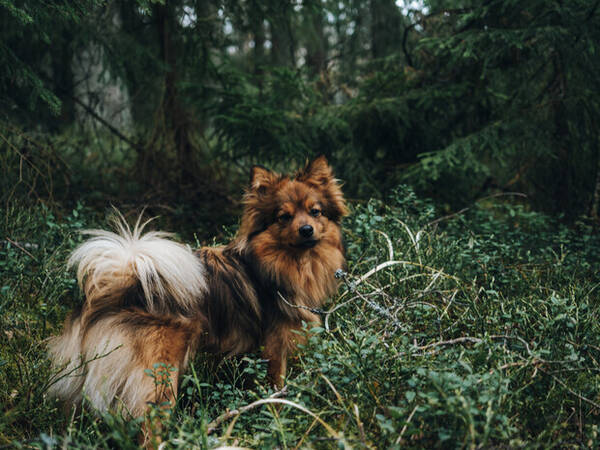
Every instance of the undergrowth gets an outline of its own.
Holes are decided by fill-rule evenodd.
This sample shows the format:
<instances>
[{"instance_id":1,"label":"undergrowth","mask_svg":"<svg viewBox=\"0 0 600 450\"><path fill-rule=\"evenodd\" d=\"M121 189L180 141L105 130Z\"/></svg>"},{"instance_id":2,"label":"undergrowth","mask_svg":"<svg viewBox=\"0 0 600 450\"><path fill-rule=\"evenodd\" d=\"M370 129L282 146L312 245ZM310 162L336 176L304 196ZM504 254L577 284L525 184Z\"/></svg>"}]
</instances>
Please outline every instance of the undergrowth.
<instances>
[{"instance_id":1,"label":"undergrowth","mask_svg":"<svg viewBox=\"0 0 600 450\"><path fill-rule=\"evenodd\" d=\"M567 447L594 446L597 441L600 409L600 314L599 290L600 238L584 220L570 227L506 198L489 198L456 215L441 218L432 203L417 197L409 188L401 187L387 200L356 204L343 225L349 260L348 273L340 273L340 292L326 304L322 325L306 324L312 336L290 364L285 393L272 391L265 378L266 365L257 354L222 362L200 354L182 380L178 403L165 428L166 448L212 448L225 445L258 448L388 448ZM26 207L10 201L0 209L0 406L0 446L30 448L137 448L140 421L129 421L117 414L94 415L87 408L65 415L59 404L44 395L52 375L44 352L44 338L60 332L65 315L82 300L72 273L64 267L67 256L81 238L78 233L83 228L107 225L103 214L82 205L61 214L41 206Z\"/></svg>"}]
</instances>

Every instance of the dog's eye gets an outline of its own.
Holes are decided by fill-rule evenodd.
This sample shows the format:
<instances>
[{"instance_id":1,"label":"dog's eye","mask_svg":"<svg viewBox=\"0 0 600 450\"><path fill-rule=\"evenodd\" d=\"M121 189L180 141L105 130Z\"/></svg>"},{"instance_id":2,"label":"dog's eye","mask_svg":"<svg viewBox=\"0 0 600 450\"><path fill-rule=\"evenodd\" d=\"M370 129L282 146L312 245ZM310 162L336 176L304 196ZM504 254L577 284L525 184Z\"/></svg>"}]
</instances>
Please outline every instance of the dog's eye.
<instances>
[{"instance_id":1,"label":"dog's eye","mask_svg":"<svg viewBox=\"0 0 600 450\"><path fill-rule=\"evenodd\" d=\"M318 218L321 214L321 211L318 209L314 208L310 210L310 215L316 218L317 216Z\"/></svg>"},{"instance_id":2,"label":"dog's eye","mask_svg":"<svg viewBox=\"0 0 600 450\"><path fill-rule=\"evenodd\" d=\"M292 215L288 213L284 213L278 217L278 219L281 223L285 223L289 222L292 218Z\"/></svg>"}]
</instances>

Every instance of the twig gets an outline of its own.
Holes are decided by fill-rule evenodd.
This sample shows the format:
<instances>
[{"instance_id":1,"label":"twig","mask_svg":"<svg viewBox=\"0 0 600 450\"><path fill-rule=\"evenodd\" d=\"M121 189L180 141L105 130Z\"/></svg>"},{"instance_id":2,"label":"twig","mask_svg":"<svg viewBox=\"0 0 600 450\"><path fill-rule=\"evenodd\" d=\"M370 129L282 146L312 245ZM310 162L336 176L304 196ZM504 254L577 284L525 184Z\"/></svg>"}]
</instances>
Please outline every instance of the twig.
<instances>
[{"instance_id":1,"label":"twig","mask_svg":"<svg viewBox=\"0 0 600 450\"><path fill-rule=\"evenodd\" d=\"M360 435L361 440L364 446L368 448L366 437L363 424L360 418L358 406L355 402L354 407L354 412L356 420Z\"/></svg>"},{"instance_id":2,"label":"twig","mask_svg":"<svg viewBox=\"0 0 600 450\"><path fill-rule=\"evenodd\" d=\"M36 257L28 251L17 242L10 239L11 238L6 237L6 241L14 245L29 256L37 262L38 261Z\"/></svg>"},{"instance_id":3,"label":"twig","mask_svg":"<svg viewBox=\"0 0 600 450\"><path fill-rule=\"evenodd\" d=\"M419 243L420 237L422 233L422 230L419 230L415 235L410 229L406 223L399 219L394 217L394 219L402 225L407 233L412 243L415 250L415 253L419 261L419 264L422 264L422 261L419 250ZM390 260L393 258L389 258Z\"/></svg>"},{"instance_id":4,"label":"twig","mask_svg":"<svg viewBox=\"0 0 600 450\"><path fill-rule=\"evenodd\" d=\"M74 377L79 377L83 375L75 372L77 372L88 364L94 361L98 360L107 356L122 347L122 344L121 344L103 354L96 353L93 357L86 361L81 357L81 363L71 369L67 370L70 363L70 361L63 366L62 368L52 375L49 378L45 385L44 384L41 391L45 392L53 385L59 381L65 378L73 376Z\"/></svg>"},{"instance_id":5,"label":"twig","mask_svg":"<svg viewBox=\"0 0 600 450\"><path fill-rule=\"evenodd\" d=\"M324 313L325 317L325 329L329 332L329 318L331 314L339 309L344 306L360 297L359 295L355 295L355 296L345 301L334 306L329 310ZM427 274L420 273L416 274L410 275L397 280L395 283L399 283L415 278L426 276ZM369 293L368 295L374 295L378 294L387 295L383 290L391 285L389 284L383 287L376 288L374 292ZM350 290L346 290L339 296L338 301L344 298L344 296L350 292ZM339 272L336 278L342 278L343 274Z\"/></svg>"},{"instance_id":6,"label":"twig","mask_svg":"<svg viewBox=\"0 0 600 450\"><path fill-rule=\"evenodd\" d=\"M286 389L284 388L268 398L256 401L238 409L230 411L218 417L207 426L207 434L211 434L219 425L225 421L238 416L247 411L265 404L281 404L291 406L311 416L321 424L334 439L339 440L343 439L342 435L340 434L313 412L299 404L288 400L277 398L285 393Z\"/></svg>"},{"instance_id":7,"label":"twig","mask_svg":"<svg viewBox=\"0 0 600 450\"><path fill-rule=\"evenodd\" d=\"M127 137L116 128L94 111L93 108L88 105L75 96L69 95L72 100L80 106L91 116L103 125L112 133L120 139L131 146L135 150L141 151L144 149Z\"/></svg>"},{"instance_id":8,"label":"twig","mask_svg":"<svg viewBox=\"0 0 600 450\"><path fill-rule=\"evenodd\" d=\"M11 243L17 244L17 243L21 245L22 247L37 250L39 247L39 245L34 243L22 242L11 242L8 240L2 240L1 242L0 240L0 244L6 244L10 242Z\"/></svg>"},{"instance_id":9,"label":"twig","mask_svg":"<svg viewBox=\"0 0 600 450\"><path fill-rule=\"evenodd\" d=\"M302 445L304 441L314 426L317 422L317 421L318 420L314 419L310 426L307 429L298 443L294 449L294 450L298 450Z\"/></svg>"},{"instance_id":10,"label":"twig","mask_svg":"<svg viewBox=\"0 0 600 450\"><path fill-rule=\"evenodd\" d=\"M238 409L231 410L219 416L214 420L208 424L207 429L207 434L211 434L222 423L234 417L238 416L247 411L263 404L268 403L267 400L277 399L278 398L287 395L287 386L274 393L266 399L262 399L249 404Z\"/></svg>"},{"instance_id":11,"label":"twig","mask_svg":"<svg viewBox=\"0 0 600 450\"><path fill-rule=\"evenodd\" d=\"M461 337L449 340L444 341L440 341L432 343L422 346L417 346L416 349L419 350L425 350L433 347L451 345L467 342L476 343L481 343L483 340L480 338L478 338L467 336Z\"/></svg>"},{"instance_id":12,"label":"twig","mask_svg":"<svg viewBox=\"0 0 600 450\"><path fill-rule=\"evenodd\" d=\"M300 309L304 309L316 314L324 314L327 313L323 310L317 308L313 308L302 305L298 305L290 303L281 293L278 289L277 293L280 299L287 305L293 308Z\"/></svg>"},{"instance_id":13,"label":"twig","mask_svg":"<svg viewBox=\"0 0 600 450\"><path fill-rule=\"evenodd\" d=\"M477 200L470 206L462 209L454 213L438 218L427 224L424 228L426 228L436 224L440 222L454 217L460 215L469 210L476 204L481 201L488 199L493 198L504 196L517 196L527 198L527 194L516 192L504 192L502 193L498 193L483 197Z\"/></svg>"},{"instance_id":14,"label":"twig","mask_svg":"<svg viewBox=\"0 0 600 450\"><path fill-rule=\"evenodd\" d=\"M570 388L561 380L557 377L541 368L539 368L542 372L550 376L569 392L581 400L592 405L593 406L598 409L600 409L600 404L597 403L581 395Z\"/></svg>"},{"instance_id":15,"label":"twig","mask_svg":"<svg viewBox=\"0 0 600 450\"><path fill-rule=\"evenodd\" d=\"M389 260L393 260L394 258L394 253L393 246L391 240L387 234L379 230L376 230L374 231L382 235L386 239L388 246L388 258Z\"/></svg>"},{"instance_id":16,"label":"twig","mask_svg":"<svg viewBox=\"0 0 600 450\"><path fill-rule=\"evenodd\" d=\"M456 281L460 281L457 277L451 276L440 270L418 263L407 261L387 261L380 264L363 275L351 284L353 286L357 286L374 274L388 267L401 264L404 265L409 265L418 267L432 271L451 279Z\"/></svg>"},{"instance_id":17,"label":"twig","mask_svg":"<svg viewBox=\"0 0 600 450\"><path fill-rule=\"evenodd\" d=\"M330 388L334 393L338 401L343 408L344 406L343 399L337 390L328 378L323 374L321 374L322 379L323 378Z\"/></svg>"},{"instance_id":18,"label":"twig","mask_svg":"<svg viewBox=\"0 0 600 450\"><path fill-rule=\"evenodd\" d=\"M391 320L393 324L394 324L396 328L402 328L402 324L395 317L392 313L385 308L378 304L371 301L367 297L357 290L355 290L355 284L352 284L347 281L346 277L347 273L340 277L342 277L350 290L354 290L359 297L368 305L375 311Z\"/></svg>"},{"instance_id":19,"label":"twig","mask_svg":"<svg viewBox=\"0 0 600 450\"><path fill-rule=\"evenodd\" d=\"M515 361L513 362L507 363L499 367L498 366L498 370L504 370L511 367L516 367L525 366L527 363L527 361Z\"/></svg>"},{"instance_id":20,"label":"twig","mask_svg":"<svg viewBox=\"0 0 600 450\"><path fill-rule=\"evenodd\" d=\"M409 416L400 433L396 441L395 440L395 444L400 444L402 440L403 435L406 431L408 426L412 419L415 413L418 408L418 405L413 408L413 409Z\"/></svg>"},{"instance_id":21,"label":"twig","mask_svg":"<svg viewBox=\"0 0 600 450\"><path fill-rule=\"evenodd\" d=\"M351 298L344 302L338 304L333 307L329 310L324 313L325 317L324 321L325 325L325 329L329 332L329 318L331 314L337 310L360 297L359 295L355 295L355 296Z\"/></svg>"}]
</instances>

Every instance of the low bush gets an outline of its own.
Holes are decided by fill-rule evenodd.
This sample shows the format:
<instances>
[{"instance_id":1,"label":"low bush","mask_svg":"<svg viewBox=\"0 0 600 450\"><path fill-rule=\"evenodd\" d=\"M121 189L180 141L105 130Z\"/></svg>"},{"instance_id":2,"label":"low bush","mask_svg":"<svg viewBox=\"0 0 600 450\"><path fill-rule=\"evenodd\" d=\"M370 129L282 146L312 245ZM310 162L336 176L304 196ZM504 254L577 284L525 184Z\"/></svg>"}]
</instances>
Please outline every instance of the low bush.
<instances>
[{"instance_id":1,"label":"low bush","mask_svg":"<svg viewBox=\"0 0 600 450\"><path fill-rule=\"evenodd\" d=\"M600 406L600 304L598 300L600 239L585 220L568 227L542 214L532 212L518 199L502 197L484 199L458 214L441 217L432 202L417 197L409 188L399 187L387 201L356 202L344 225L349 263L347 273L340 273L340 291L325 307L322 325L306 324L312 337L291 362L285 395L273 391L266 382L265 363L258 354L221 362L200 354L182 381L179 402L165 430L167 447L239 445L252 448L409 447L550 447L591 446L597 441ZM52 378L44 348L44 339L59 332L65 315L82 300L72 273L64 267L67 256L81 238L78 232L85 227L106 225L103 214L79 204L68 213L39 206L24 207L9 202L1 207L0 244L0 395L0 444L28 448L136 448L140 423L111 413L97 417L86 408L65 417L59 405L44 394Z\"/></svg>"}]
</instances>

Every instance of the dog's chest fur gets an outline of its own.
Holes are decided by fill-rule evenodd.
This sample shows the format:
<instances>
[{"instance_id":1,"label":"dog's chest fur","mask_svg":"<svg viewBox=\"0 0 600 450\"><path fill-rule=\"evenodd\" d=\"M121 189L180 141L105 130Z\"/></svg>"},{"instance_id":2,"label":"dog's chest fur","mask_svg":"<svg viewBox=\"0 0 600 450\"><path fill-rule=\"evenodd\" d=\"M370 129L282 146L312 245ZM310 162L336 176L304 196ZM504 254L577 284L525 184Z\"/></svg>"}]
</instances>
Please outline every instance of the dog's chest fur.
<instances>
[{"instance_id":1,"label":"dog's chest fur","mask_svg":"<svg viewBox=\"0 0 600 450\"><path fill-rule=\"evenodd\" d=\"M250 251L243 255L232 247L204 247L198 253L207 271L208 291L203 307L209 326L205 347L209 351L227 354L237 354L255 350L263 344L264 337L273 328L283 323L314 322L320 319L306 308L320 308L323 299L335 292L337 285L334 275L335 271L344 266L344 256L341 248L329 246L325 243L300 256L279 251L259 259Z\"/></svg>"}]
</instances>

